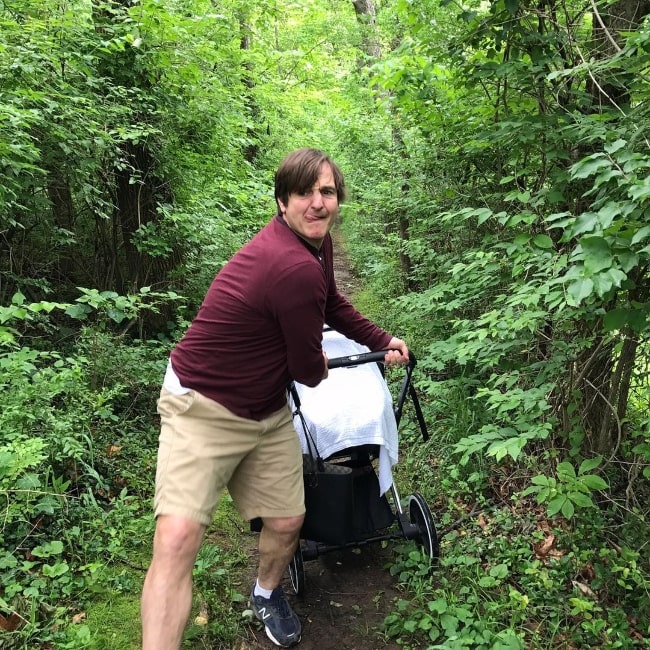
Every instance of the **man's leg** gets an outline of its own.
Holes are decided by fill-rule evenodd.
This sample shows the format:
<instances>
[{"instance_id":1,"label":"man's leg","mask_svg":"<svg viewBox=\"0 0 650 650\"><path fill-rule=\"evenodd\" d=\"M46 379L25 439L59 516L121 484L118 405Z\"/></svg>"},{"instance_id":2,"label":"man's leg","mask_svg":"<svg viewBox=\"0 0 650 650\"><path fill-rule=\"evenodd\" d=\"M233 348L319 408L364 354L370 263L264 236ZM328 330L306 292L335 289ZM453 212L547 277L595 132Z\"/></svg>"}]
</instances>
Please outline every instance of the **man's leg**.
<instances>
[{"instance_id":1,"label":"man's leg","mask_svg":"<svg viewBox=\"0 0 650 650\"><path fill-rule=\"evenodd\" d=\"M253 588L250 599L250 605L257 618L264 624L267 636L277 645L283 647L290 647L300 642L302 633L300 620L291 608L280 585L280 581L295 551L299 538L299 534L304 516L294 517L265 517L259 541L259 560L258 579Z\"/></svg>"},{"instance_id":2,"label":"man's leg","mask_svg":"<svg viewBox=\"0 0 650 650\"><path fill-rule=\"evenodd\" d=\"M206 527L184 517L172 515L161 515L157 520L153 546L153 558L144 583L141 605L143 642L143 650L179 650L183 632L191 610L192 592L192 571Z\"/></svg>"},{"instance_id":3,"label":"man's leg","mask_svg":"<svg viewBox=\"0 0 650 650\"><path fill-rule=\"evenodd\" d=\"M296 549L304 516L290 518L270 517L264 518L259 540L259 560L258 581L262 588L272 590L278 586Z\"/></svg>"}]
</instances>

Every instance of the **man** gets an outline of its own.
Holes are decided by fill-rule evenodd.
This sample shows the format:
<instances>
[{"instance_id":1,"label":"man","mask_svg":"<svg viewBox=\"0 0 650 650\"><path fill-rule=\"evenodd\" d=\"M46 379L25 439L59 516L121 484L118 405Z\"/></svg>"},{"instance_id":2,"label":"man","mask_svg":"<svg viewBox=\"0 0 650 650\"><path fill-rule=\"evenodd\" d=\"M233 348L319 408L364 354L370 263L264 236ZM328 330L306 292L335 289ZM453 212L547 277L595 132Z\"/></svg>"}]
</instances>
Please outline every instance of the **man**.
<instances>
[{"instance_id":1,"label":"man","mask_svg":"<svg viewBox=\"0 0 650 650\"><path fill-rule=\"evenodd\" d=\"M251 593L250 607L264 624L268 636L277 646L288 647L301 641L301 624L285 598L280 582L296 549L304 516L304 502L301 447L286 400L286 388L291 379L312 387L327 377L327 358L320 345L324 323L374 350L387 349L386 364L408 363L408 348L402 340L392 337L359 314L337 290L333 272L331 229L345 195L344 179L338 167L321 151L303 148L286 156L274 178L278 214L226 264L215 278L193 323L172 353L158 405L161 421L155 496L156 527L152 561L145 580L142 597L143 650L178 649L191 607L192 569L206 529L211 522L221 492L227 487L239 512L246 520L261 517L258 577Z\"/></svg>"}]
</instances>

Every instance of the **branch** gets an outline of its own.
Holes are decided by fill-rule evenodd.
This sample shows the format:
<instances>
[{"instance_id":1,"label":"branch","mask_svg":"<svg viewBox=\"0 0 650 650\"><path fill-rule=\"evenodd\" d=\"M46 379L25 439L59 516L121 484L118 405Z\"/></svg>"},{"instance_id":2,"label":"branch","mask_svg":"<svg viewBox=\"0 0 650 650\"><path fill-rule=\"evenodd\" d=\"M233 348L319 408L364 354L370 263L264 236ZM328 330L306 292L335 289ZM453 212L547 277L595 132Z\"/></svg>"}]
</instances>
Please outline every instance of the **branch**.
<instances>
[{"instance_id":1,"label":"branch","mask_svg":"<svg viewBox=\"0 0 650 650\"><path fill-rule=\"evenodd\" d=\"M622 49L615 40L608 29L605 25L600 15L596 5L595 0L590 0L594 15L595 15L600 26L603 30L607 38L617 51L621 53Z\"/></svg>"}]
</instances>

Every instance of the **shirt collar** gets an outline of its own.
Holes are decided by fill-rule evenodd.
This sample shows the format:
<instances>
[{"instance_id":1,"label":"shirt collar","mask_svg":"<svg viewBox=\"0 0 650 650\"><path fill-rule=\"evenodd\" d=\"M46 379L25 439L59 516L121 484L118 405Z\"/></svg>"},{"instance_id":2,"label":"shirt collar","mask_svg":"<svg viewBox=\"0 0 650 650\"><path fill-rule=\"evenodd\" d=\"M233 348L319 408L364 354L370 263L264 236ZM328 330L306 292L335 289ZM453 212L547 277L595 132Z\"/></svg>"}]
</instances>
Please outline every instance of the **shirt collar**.
<instances>
[{"instance_id":1,"label":"shirt collar","mask_svg":"<svg viewBox=\"0 0 650 650\"><path fill-rule=\"evenodd\" d=\"M282 215L278 212L275 217L278 221L289 229L298 239L317 259L321 260L321 251L308 242L302 237L295 232L289 225Z\"/></svg>"}]
</instances>

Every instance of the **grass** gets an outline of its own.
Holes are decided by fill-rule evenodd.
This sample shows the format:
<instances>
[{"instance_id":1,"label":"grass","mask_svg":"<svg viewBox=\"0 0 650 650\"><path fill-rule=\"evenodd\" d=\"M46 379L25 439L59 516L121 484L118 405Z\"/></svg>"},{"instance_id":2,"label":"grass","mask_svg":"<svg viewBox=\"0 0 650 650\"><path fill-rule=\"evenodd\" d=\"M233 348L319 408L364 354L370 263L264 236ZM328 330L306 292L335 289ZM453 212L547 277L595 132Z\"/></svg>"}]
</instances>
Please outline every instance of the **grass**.
<instances>
[{"instance_id":1,"label":"grass","mask_svg":"<svg viewBox=\"0 0 650 650\"><path fill-rule=\"evenodd\" d=\"M183 644L183 648L231 648L243 634L243 621L240 603L246 600L249 586L248 575L255 570L250 554L257 540L247 531L247 524L240 519L229 496L225 494L221 500L212 525L206 534L206 538L198 556L194 571L194 592L193 605ZM109 583L122 585L122 589L109 590L91 601L78 626L86 626L90 633L90 647L97 650L136 650L141 647L140 595L145 572L130 568L125 570L123 564L107 567L107 579ZM149 557L142 561L146 567Z\"/></svg>"},{"instance_id":2,"label":"grass","mask_svg":"<svg viewBox=\"0 0 650 650\"><path fill-rule=\"evenodd\" d=\"M141 647L140 612L139 592L138 593L121 594L103 601L94 603L88 610L85 622L94 633L92 647L97 650L135 650Z\"/></svg>"}]
</instances>

